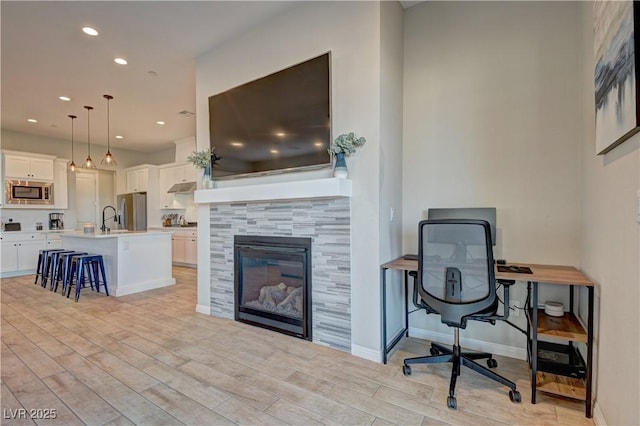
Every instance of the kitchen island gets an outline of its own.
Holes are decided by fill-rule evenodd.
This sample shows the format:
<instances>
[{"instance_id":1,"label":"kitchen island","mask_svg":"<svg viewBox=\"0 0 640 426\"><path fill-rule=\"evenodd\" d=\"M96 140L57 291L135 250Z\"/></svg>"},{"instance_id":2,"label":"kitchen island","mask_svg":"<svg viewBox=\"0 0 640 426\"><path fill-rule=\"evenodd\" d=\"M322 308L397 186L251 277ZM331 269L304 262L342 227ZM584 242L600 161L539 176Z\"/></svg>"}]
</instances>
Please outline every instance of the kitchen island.
<instances>
[{"instance_id":1,"label":"kitchen island","mask_svg":"<svg viewBox=\"0 0 640 426\"><path fill-rule=\"evenodd\" d=\"M86 233L78 232L62 234L62 245L63 249L82 251L103 256L110 295L121 296L172 285L176 282L172 275L172 249L171 234L157 231L135 231L129 232L116 231L109 233Z\"/></svg>"}]
</instances>

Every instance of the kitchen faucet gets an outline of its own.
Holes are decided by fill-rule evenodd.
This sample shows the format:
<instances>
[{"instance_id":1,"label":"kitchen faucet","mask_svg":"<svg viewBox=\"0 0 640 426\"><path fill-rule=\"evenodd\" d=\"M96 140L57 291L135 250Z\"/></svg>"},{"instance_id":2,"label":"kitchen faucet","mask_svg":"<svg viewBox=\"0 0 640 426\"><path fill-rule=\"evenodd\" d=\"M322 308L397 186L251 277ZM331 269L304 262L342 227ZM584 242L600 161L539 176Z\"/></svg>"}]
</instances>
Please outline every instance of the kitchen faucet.
<instances>
[{"instance_id":1,"label":"kitchen faucet","mask_svg":"<svg viewBox=\"0 0 640 426\"><path fill-rule=\"evenodd\" d=\"M119 222L118 217L117 211L116 211L115 207L114 207L110 205L107 205L103 208L102 213L102 223L101 230L103 233L111 230L106 225L106 220L112 219L116 219L116 222ZM111 208L114 212L114 214L112 217L108 218L105 217L105 212L107 208Z\"/></svg>"}]
</instances>

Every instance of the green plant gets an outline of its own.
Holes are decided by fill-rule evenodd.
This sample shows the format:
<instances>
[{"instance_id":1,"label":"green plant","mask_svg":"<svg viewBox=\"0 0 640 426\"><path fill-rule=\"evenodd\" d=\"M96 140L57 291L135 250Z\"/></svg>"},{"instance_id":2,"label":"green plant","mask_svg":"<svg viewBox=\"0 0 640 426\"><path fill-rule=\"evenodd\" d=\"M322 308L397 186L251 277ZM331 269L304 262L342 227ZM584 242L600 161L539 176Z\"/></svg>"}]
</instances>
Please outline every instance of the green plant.
<instances>
[{"instance_id":1,"label":"green plant","mask_svg":"<svg viewBox=\"0 0 640 426\"><path fill-rule=\"evenodd\" d=\"M333 142L328 150L330 154L336 154L343 153L347 156L353 153L355 153L356 149L364 145L367 140L363 137L357 138L353 132L347 134L343 134L337 137Z\"/></svg>"},{"instance_id":2,"label":"green plant","mask_svg":"<svg viewBox=\"0 0 640 426\"><path fill-rule=\"evenodd\" d=\"M212 162L212 156L215 156L215 147L210 149L208 148L202 151L196 151L192 152L192 154L187 157L187 160L191 162L195 167L204 169L208 166L211 166Z\"/></svg>"}]
</instances>

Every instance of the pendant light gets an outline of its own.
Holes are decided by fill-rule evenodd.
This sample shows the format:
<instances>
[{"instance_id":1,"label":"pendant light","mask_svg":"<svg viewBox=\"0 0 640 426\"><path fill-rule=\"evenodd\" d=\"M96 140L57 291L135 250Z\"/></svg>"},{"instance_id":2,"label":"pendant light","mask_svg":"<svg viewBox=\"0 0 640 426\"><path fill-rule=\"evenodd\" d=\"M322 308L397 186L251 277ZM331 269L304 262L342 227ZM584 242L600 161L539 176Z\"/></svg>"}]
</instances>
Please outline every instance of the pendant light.
<instances>
[{"instance_id":1,"label":"pendant light","mask_svg":"<svg viewBox=\"0 0 640 426\"><path fill-rule=\"evenodd\" d=\"M90 153L90 111L94 109L92 106L84 106L85 109L87 109L87 113L88 121L87 119L88 139L87 137L88 145L88 155L83 166L85 168L95 169L96 165L95 164L91 158Z\"/></svg>"},{"instance_id":2,"label":"pendant light","mask_svg":"<svg viewBox=\"0 0 640 426\"><path fill-rule=\"evenodd\" d=\"M75 172L77 166L75 165L74 158L74 125L73 120L77 118L77 116L73 115L68 115L69 118L71 118L71 149L72 153L71 158L72 156L71 161L68 165L68 170L71 172Z\"/></svg>"},{"instance_id":3,"label":"pendant light","mask_svg":"<svg viewBox=\"0 0 640 426\"><path fill-rule=\"evenodd\" d=\"M110 136L109 132L110 126L110 116L109 103L113 96L106 94L102 96L107 100L107 138L108 148L107 152L101 162L102 165L112 166L116 166L117 163L110 152Z\"/></svg>"}]
</instances>

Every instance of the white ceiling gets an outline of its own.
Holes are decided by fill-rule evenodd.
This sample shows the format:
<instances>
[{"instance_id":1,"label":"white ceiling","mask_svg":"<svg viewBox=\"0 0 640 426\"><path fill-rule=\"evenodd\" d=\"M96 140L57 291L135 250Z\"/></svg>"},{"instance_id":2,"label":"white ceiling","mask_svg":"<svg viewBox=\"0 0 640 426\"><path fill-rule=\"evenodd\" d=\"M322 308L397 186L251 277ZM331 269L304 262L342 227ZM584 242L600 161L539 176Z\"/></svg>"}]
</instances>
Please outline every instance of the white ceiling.
<instances>
[{"instance_id":1,"label":"white ceiling","mask_svg":"<svg viewBox=\"0 0 640 426\"><path fill-rule=\"evenodd\" d=\"M182 111L195 112L195 58L202 53L299 3L295 1L1 1L1 124L4 129L69 140L71 136L71 114L78 116L74 123L76 142L86 142L88 133L86 105L93 106L90 121L91 144L107 145L107 102L102 96L107 93L115 98L110 101L110 138L112 147L148 152L170 148L174 141L195 135L195 116L186 117L178 113ZM80 31L85 25L99 30L99 36L91 37ZM129 65L122 66L114 63L114 57L125 57ZM402 1L403 8L408 8L419 2ZM70 96L71 102L59 101L59 96ZM28 118L38 119L38 123L27 123ZM167 122L164 126L156 125L158 119ZM122 135L125 139L114 139L115 135Z\"/></svg>"},{"instance_id":2,"label":"white ceiling","mask_svg":"<svg viewBox=\"0 0 640 426\"><path fill-rule=\"evenodd\" d=\"M173 141L195 135L195 117L181 116L180 111L195 112L195 58L220 43L293 6L295 2L271 1L250 2L246 1L151 1L129 2L103 1L39 2L2 0L1 6L1 124L4 129L69 140L71 136L71 114L78 116L74 123L76 142L87 142L87 104L94 107L90 117L91 144L107 145L107 102L102 96L107 93L115 98L110 101L110 138L112 147L149 152L172 147ZM99 31L99 36L91 37L81 32L82 26L91 26ZM117 65L112 61L118 56L126 58L129 65ZM59 101L59 96L70 96L71 102ZM28 123L27 118L36 118L38 123ZM158 119L167 122L164 126L156 125ZM123 135L124 139L115 139L114 135Z\"/></svg>"}]
</instances>

